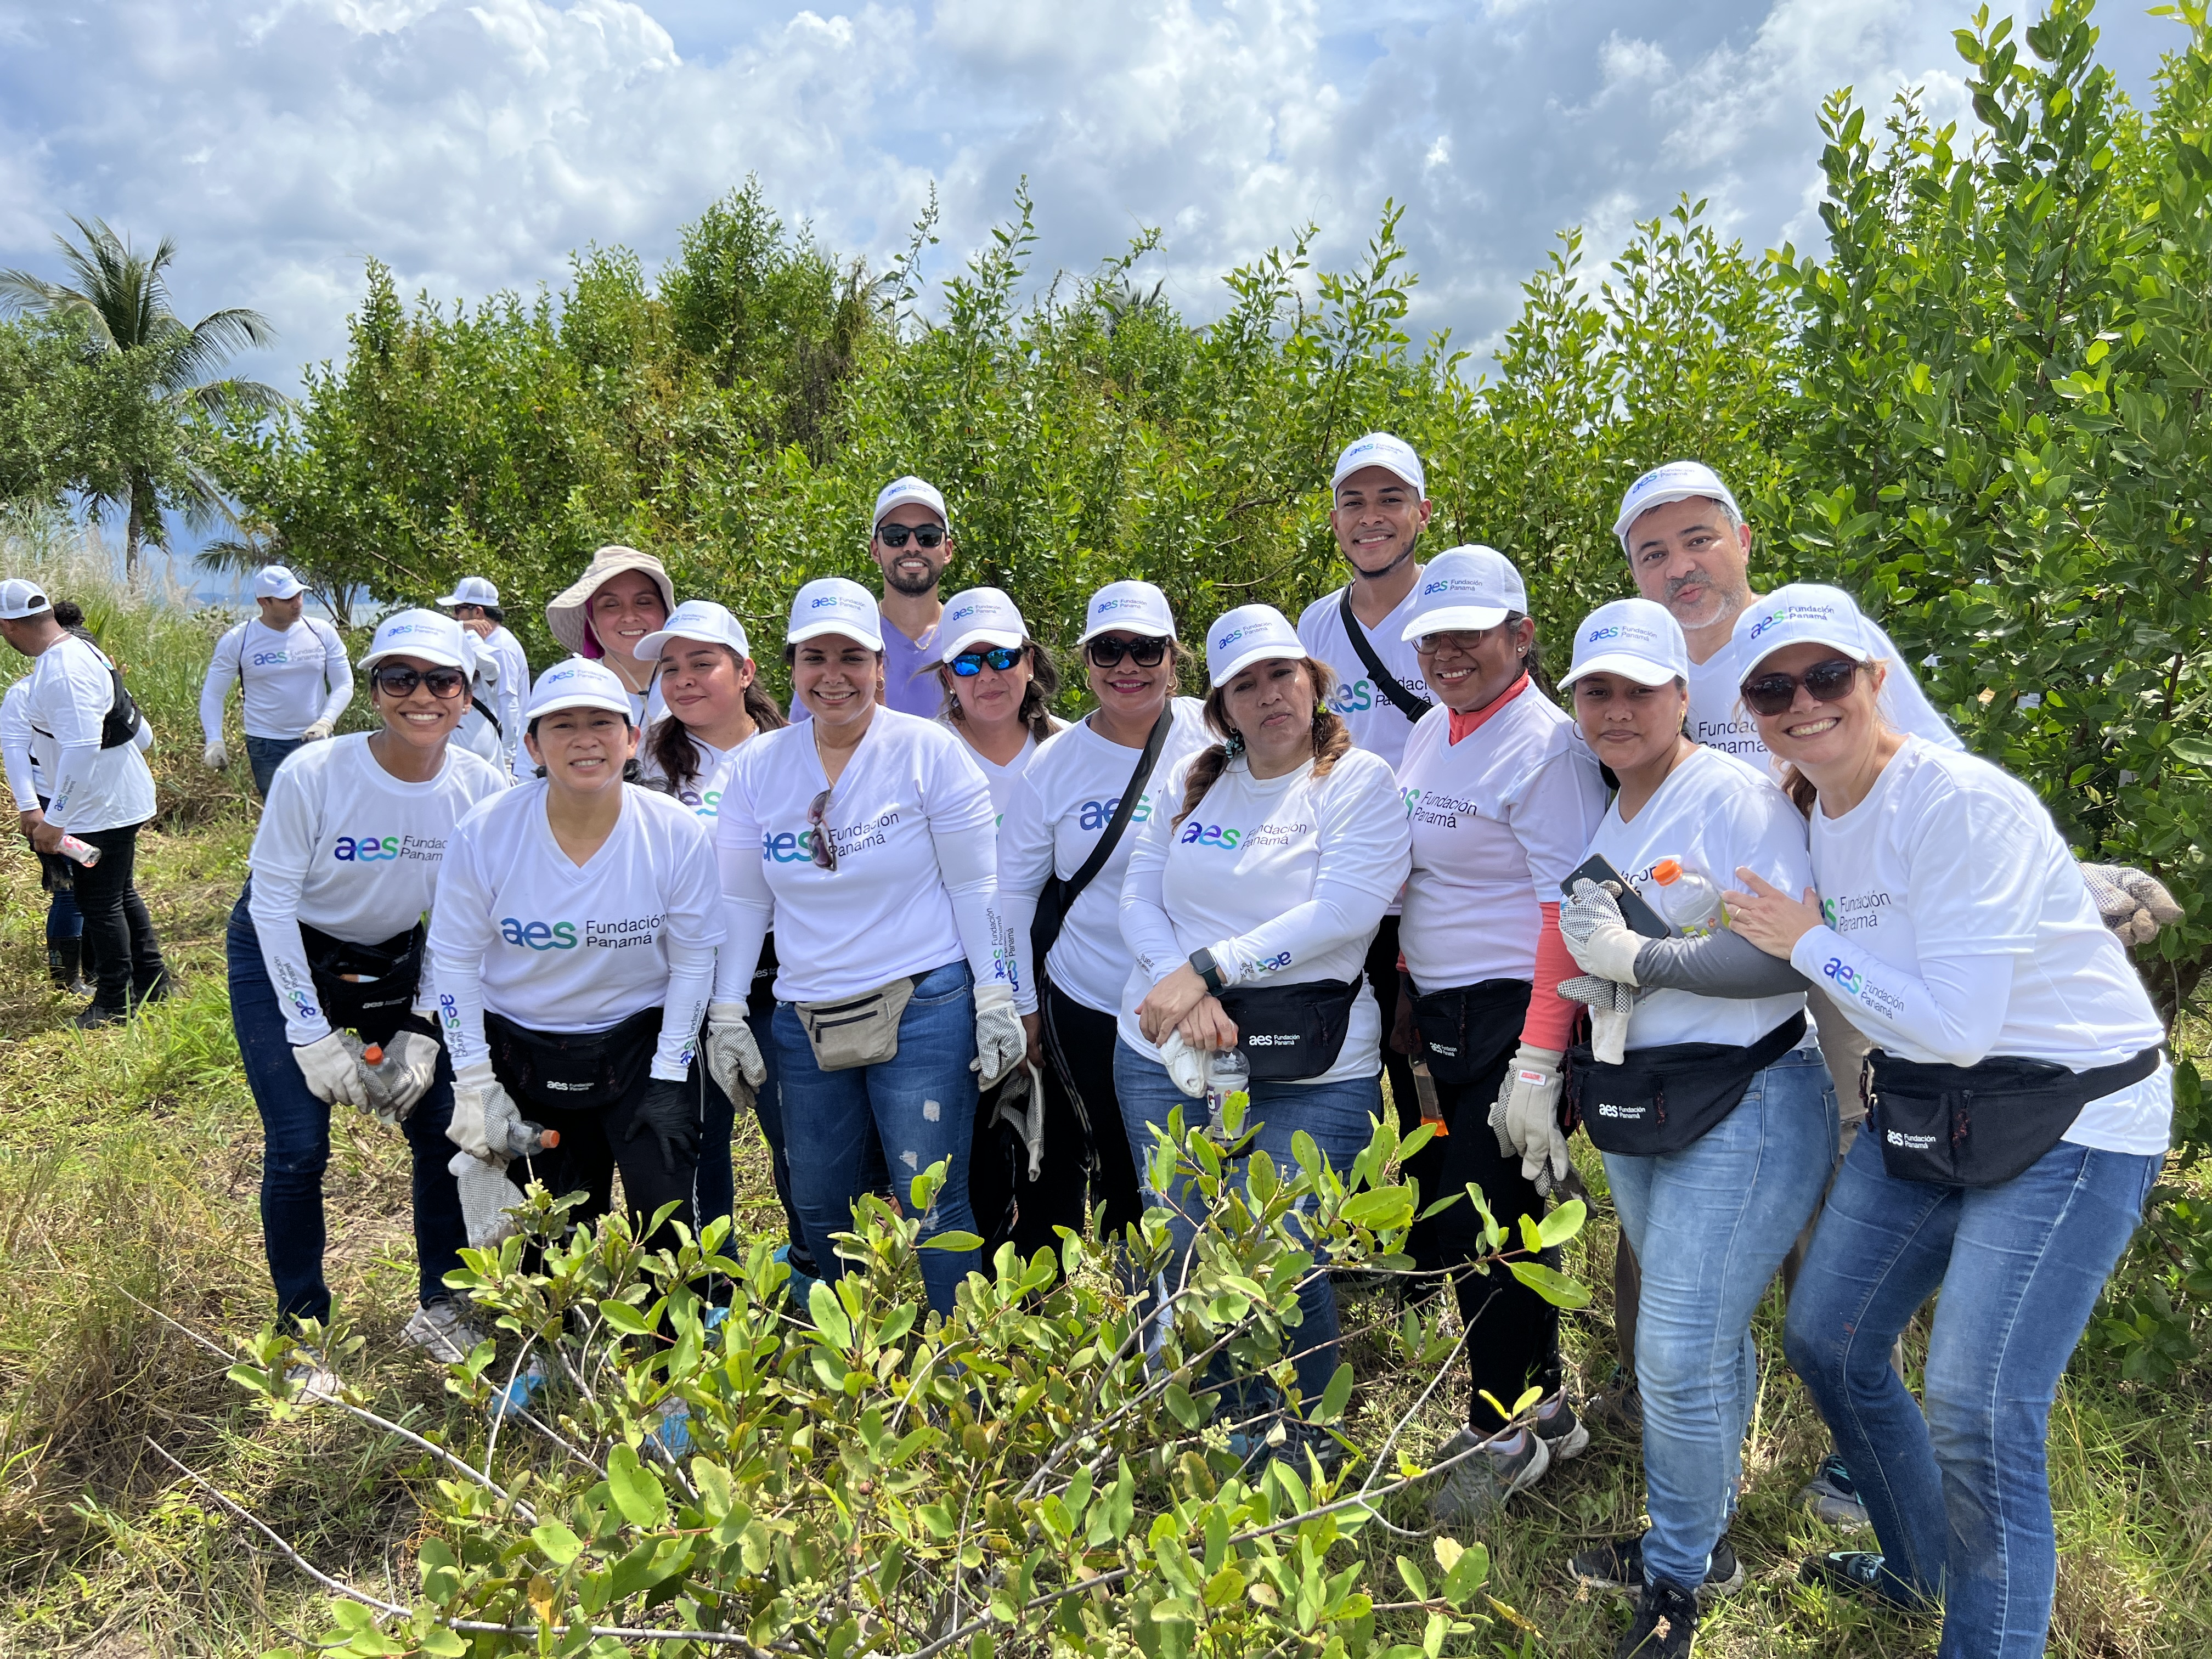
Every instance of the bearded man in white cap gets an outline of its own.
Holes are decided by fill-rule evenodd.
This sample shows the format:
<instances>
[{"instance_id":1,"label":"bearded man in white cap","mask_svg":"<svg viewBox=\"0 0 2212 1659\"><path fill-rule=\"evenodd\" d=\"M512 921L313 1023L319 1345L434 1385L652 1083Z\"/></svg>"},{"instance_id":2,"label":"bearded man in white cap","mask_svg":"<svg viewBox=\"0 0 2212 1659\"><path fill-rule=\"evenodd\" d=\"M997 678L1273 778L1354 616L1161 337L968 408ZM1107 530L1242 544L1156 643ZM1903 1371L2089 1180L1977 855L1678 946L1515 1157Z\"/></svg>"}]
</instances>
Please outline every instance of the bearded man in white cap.
<instances>
[{"instance_id":1,"label":"bearded man in white cap","mask_svg":"<svg viewBox=\"0 0 2212 1659\"><path fill-rule=\"evenodd\" d=\"M944 695L936 669L941 657L937 633L944 613L939 583L955 551L945 498L936 487L918 477L908 476L893 480L878 493L872 523L871 553L883 574L884 584L878 608L883 628L885 705L902 712L933 719L944 711ZM793 720L803 718L804 706L794 702Z\"/></svg>"},{"instance_id":2,"label":"bearded man in white cap","mask_svg":"<svg viewBox=\"0 0 2212 1659\"><path fill-rule=\"evenodd\" d=\"M230 759L223 737L224 708L231 685L242 684L242 714L247 755L257 793L265 799L277 766L303 744L329 737L352 697L355 684L343 643L330 623L303 616L305 588L289 568L271 564L257 573L253 587L258 615L233 627L218 640L202 688L200 714L205 743L203 762L211 770L223 770Z\"/></svg>"}]
</instances>

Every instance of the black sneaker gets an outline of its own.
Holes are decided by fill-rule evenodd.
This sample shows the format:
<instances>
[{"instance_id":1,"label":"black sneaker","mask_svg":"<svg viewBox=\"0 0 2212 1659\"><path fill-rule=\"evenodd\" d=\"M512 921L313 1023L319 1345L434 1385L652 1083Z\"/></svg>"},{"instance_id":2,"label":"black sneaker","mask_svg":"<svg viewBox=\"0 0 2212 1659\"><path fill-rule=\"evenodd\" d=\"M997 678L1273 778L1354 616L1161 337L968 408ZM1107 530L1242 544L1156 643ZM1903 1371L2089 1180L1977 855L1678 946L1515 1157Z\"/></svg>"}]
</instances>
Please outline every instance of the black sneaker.
<instances>
[{"instance_id":1,"label":"black sneaker","mask_svg":"<svg viewBox=\"0 0 2212 1659\"><path fill-rule=\"evenodd\" d=\"M126 1022L130 1017L127 1009L108 1008L95 1001L76 1015L75 1024L81 1030L92 1030Z\"/></svg>"},{"instance_id":2,"label":"black sneaker","mask_svg":"<svg viewBox=\"0 0 2212 1659\"><path fill-rule=\"evenodd\" d=\"M1798 1577L1806 1585L1886 1601L1894 1606L1919 1607L1923 1602L1900 1581L1885 1571L1885 1557L1881 1553L1867 1551L1836 1551L1806 1558L1800 1565Z\"/></svg>"},{"instance_id":3,"label":"black sneaker","mask_svg":"<svg viewBox=\"0 0 2212 1659\"><path fill-rule=\"evenodd\" d=\"M1813 1480L1799 1491L1799 1498L1820 1520L1841 1528L1863 1528L1870 1524L1869 1517L1840 1453L1832 1451L1821 1462Z\"/></svg>"},{"instance_id":4,"label":"black sneaker","mask_svg":"<svg viewBox=\"0 0 2212 1659\"><path fill-rule=\"evenodd\" d=\"M1639 1601L1631 1625L1614 1650L1614 1659L1687 1659L1693 1650L1698 1610L1697 1598L1671 1582L1662 1580L1650 1586Z\"/></svg>"},{"instance_id":5,"label":"black sneaker","mask_svg":"<svg viewBox=\"0 0 2212 1659\"><path fill-rule=\"evenodd\" d=\"M1571 1558L1570 1570L1577 1581L1589 1586L1638 1595L1645 1591L1642 1534L1632 1537L1608 1541ZM1746 1581L1743 1568L1725 1534L1713 1547L1705 1578L1697 1592L1700 1600L1737 1592Z\"/></svg>"}]
</instances>

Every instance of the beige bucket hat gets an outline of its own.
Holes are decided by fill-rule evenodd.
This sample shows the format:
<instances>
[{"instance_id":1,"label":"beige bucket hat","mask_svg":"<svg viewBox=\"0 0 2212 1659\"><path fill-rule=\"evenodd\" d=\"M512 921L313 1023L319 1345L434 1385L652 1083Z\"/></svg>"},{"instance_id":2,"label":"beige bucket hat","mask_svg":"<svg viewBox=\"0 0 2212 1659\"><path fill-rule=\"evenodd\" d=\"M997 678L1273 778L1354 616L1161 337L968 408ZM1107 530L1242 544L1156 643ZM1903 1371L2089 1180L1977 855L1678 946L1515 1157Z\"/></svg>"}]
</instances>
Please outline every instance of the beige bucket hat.
<instances>
[{"instance_id":1,"label":"beige bucket hat","mask_svg":"<svg viewBox=\"0 0 2212 1659\"><path fill-rule=\"evenodd\" d=\"M630 547L617 544L600 547L578 580L548 603L545 612L548 627L558 641L572 653L589 657L605 655L604 649L587 630L586 615L589 600L600 586L617 575L634 571L647 574L657 585L667 610L672 613L676 605L672 581L660 561Z\"/></svg>"}]
</instances>

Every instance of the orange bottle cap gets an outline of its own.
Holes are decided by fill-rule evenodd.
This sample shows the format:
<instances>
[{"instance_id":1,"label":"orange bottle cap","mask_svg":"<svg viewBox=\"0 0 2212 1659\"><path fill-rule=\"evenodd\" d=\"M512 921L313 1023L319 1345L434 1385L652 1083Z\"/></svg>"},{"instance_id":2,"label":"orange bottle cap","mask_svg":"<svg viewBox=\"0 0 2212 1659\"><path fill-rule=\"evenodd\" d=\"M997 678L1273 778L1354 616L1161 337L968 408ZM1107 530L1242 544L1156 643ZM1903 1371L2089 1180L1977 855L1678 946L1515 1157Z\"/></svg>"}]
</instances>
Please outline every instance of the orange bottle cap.
<instances>
[{"instance_id":1,"label":"orange bottle cap","mask_svg":"<svg viewBox=\"0 0 2212 1659\"><path fill-rule=\"evenodd\" d=\"M380 1044L369 1044L362 1051L362 1059L368 1065L374 1066L382 1063L385 1053Z\"/></svg>"},{"instance_id":2,"label":"orange bottle cap","mask_svg":"<svg viewBox=\"0 0 2212 1659\"><path fill-rule=\"evenodd\" d=\"M562 1133L556 1129L549 1129L543 1130L540 1139L542 1147L549 1150L559 1146Z\"/></svg>"},{"instance_id":3,"label":"orange bottle cap","mask_svg":"<svg viewBox=\"0 0 2212 1659\"><path fill-rule=\"evenodd\" d=\"M1682 866L1678 858L1668 857L1656 861L1652 867L1651 873L1654 880L1662 885L1673 884L1682 875Z\"/></svg>"}]
</instances>

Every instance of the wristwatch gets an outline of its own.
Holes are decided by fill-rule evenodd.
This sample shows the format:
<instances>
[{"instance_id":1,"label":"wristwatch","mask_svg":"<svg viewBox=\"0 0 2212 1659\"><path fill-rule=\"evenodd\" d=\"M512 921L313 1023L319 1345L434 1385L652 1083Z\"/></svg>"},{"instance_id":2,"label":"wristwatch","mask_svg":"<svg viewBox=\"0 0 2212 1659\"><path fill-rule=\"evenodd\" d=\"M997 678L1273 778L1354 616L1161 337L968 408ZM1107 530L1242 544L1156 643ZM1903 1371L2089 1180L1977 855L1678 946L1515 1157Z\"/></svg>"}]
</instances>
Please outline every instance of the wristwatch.
<instances>
[{"instance_id":1,"label":"wristwatch","mask_svg":"<svg viewBox=\"0 0 2212 1659\"><path fill-rule=\"evenodd\" d=\"M1227 988L1227 982L1220 973L1210 948L1202 948L1189 956L1189 963L1204 982L1209 993L1218 995Z\"/></svg>"}]
</instances>

